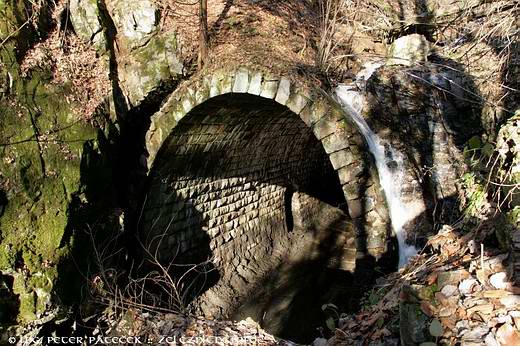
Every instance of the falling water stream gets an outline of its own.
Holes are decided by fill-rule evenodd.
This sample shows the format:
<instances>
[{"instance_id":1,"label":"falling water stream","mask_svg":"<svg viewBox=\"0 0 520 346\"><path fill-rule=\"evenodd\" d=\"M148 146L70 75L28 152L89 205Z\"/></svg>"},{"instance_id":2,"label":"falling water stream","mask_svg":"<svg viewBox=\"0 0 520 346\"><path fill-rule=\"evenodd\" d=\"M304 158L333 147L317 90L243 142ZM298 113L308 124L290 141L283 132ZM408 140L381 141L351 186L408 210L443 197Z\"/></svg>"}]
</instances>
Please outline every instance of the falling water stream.
<instances>
[{"instance_id":1,"label":"falling water stream","mask_svg":"<svg viewBox=\"0 0 520 346\"><path fill-rule=\"evenodd\" d=\"M354 121L367 142L370 151L374 157L379 177L380 183L384 191L390 214L392 227L398 240L399 250L399 268L403 267L411 257L418 253L415 247L406 243L406 233L403 227L414 217L401 199L401 190L404 174L403 155L394 149L390 144L383 141L372 131L363 117L362 113L364 102L364 97L362 93L365 87L365 82L380 65L378 64L371 64L358 74L357 81L351 85L339 85L335 90L335 95L347 115Z\"/></svg>"}]
</instances>

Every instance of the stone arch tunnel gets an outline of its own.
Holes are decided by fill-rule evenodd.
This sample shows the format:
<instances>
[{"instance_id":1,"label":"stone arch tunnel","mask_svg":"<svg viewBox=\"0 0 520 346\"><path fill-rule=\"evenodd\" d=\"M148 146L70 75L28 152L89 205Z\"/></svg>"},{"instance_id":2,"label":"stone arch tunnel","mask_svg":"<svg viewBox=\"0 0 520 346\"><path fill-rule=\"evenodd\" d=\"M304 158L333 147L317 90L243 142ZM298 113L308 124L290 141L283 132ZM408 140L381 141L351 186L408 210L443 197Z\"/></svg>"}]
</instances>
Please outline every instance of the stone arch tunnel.
<instances>
[{"instance_id":1,"label":"stone arch tunnel","mask_svg":"<svg viewBox=\"0 0 520 346\"><path fill-rule=\"evenodd\" d=\"M355 272L357 259L367 255L378 258L388 250L389 222L385 205L361 136L345 117L337 104L318 90L303 89L286 78L274 78L244 69L230 72L219 72L203 79L193 85L179 88L153 117L146 138L148 152L149 182L140 230L144 243L159 254L160 260L199 263L207 260L218 275L213 277L210 288L197 298L197 305L206 315L221 316L233 315L263 278L284 262L303 263L316 262L322 267L348 272Z\"/></svg>"}]
</instances>

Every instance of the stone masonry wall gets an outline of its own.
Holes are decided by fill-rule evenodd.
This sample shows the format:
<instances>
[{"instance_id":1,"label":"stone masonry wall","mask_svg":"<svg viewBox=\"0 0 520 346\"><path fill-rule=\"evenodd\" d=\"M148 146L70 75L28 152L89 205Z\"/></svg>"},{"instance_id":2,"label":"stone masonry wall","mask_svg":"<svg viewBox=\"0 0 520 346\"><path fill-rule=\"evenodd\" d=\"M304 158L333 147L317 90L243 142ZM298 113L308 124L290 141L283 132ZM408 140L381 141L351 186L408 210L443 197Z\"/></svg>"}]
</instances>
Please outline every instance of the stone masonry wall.
<instances>
[{"instance_id":1,"label":"stone masonry wall","mask_svg":"<svg viewBox=\"0 0 520 346\"><path fill-rule=\"evenodd\" d=\"M291 204L295 230L314 233L314 240L318 246L325 246L327 254L314 253L315 258L323 255L327 256L328 267L354 272L356 264L356 256L357 252L355 235L352 231L352 227L347 225L351 220L339 209L332 206L317 198L302 192L298 192L293 195ZM326 244L331 238L332 244Z\"/></svg>"},{"instance_id":2,"label":"stone masonry wall","mask_svg":"<svg viewBox=\"0 0 520 346\"><path fill-rule=\"evenodd\" d=\"M337 205L345 204L340 183L323 148L310 129L287 108L253 96L237 95L233 98L220 97L195 108L176 127L166 141L151 173L151 184L147 198L142 230L144 242L154 250L158 247L162 262L167 262L172 260L195 263L211 258L221 277L229 277L230 285L238 292L254 281L259 272L265 272L287 253L293 243L305 229L300 228L288 229L292 201L290 191L300 191ZM350 251L355 257L355 245Z\"/></svg>"},{"instance_id":3,"label":"stone masonry wall","mask_svg":"<svg viewBox=\"0 0 520 346\"><path fill-rule=\"evenodd\" d=\"M277 77L244 67L236 69L216 71L209 75L202 75L179 87L169 98L158 112L152 116L150 127L146 135L147 163L149 170L157 165L156 158L160 153L168 136L193 108L222 95L231 98L235 95L253 95L287 107L309 128L321 144L330 161L341 184L347 204L348 213L355 223L357 232L361 240L358 244L358 251L379 259L388 249L390 223L383 195L378 185L377 173L368 153L364 140L354 124L345 114L339 105L321 90L298 84L286 77Z\"/></svg>"}]
</instances>

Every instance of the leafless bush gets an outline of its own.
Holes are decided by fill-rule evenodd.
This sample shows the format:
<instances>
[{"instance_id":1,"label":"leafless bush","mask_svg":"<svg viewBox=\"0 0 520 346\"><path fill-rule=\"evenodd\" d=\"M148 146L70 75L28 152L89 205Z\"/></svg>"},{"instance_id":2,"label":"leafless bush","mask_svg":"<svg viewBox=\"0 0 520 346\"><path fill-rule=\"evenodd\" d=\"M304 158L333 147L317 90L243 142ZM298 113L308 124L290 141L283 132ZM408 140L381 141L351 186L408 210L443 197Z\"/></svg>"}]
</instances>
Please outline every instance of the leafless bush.
<instances>
[{"instance_id":1,"label":"leafless bush","mask_svg":"<svg viewBox=\"0 0 520 346\"><path fill-rule=\"evenodd\" d=\"M146 241L138 240L137 244L142 250L143 260L139 263L132 262L131 268L121 268L119 255L125 250L119 244L120 234L107 241L99 242L93 231L89 232L90 240L94 251L95 273L89 277L89 292L94 301L108 307L111 312L115 311L115 319L121 317L128 311L133 309L142 311L190 315L188 304L190 298L199 294L195 278L201 277L207 278L211 261L210 259L201 263L189 264L177 263L179 248L171 250L175 253L167 263L160 257L159 252L168 233L168 228Z\"/></svg>"},{"instance_id":2,"label":"leafless bush","mask_svg":"<svg viewBox=\"0 0 520 346\"><path fill-rule=\"evenodd\" d=\"M518 100L519 91L518 76L520 57L519 47L520 31L517 18L520 14L520 1L515 1L508 1L480 2L476 5L467 4L457 11L435 19L435 24L437 40L442 47L443 55L453 58L474 74L483 97L488 102L492 102L494 107L511 116L519 105ZM500 124L502 119L497 119Z\"/></svg>"},{"instance_id":3,"label":"leafless bush","mask_svg":"<svg viewBox=\"0 0 520 346\"><path fill-rule=\"evenodd\" d=\"M319 39L317 50L317 66L323 73L327 74L331 66L331 62L334 52L342 40L338 35L339 27L344 20L344 11L347 2L344 0L318 0L320 18Z\"/></svg>"}]
</instances>

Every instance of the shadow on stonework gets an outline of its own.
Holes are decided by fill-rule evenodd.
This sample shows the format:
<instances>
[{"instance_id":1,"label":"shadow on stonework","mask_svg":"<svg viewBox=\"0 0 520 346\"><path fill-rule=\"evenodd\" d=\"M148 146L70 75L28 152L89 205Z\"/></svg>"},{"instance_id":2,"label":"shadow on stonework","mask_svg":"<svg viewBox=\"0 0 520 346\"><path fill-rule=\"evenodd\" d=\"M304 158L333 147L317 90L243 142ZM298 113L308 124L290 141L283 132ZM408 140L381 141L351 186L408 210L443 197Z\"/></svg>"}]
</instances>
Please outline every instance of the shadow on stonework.
<instances>
[{"instance_id":1,"label":"shadow on stonework","mask_svg":"<svg viewBox=\"0 0 520 346\"><path fill-rule=\"evenodd\" d=\"M333 311L321 308L328 303L334 303L341 312L354 310L384 264L396 269L389 252L378 261L367 254L366 232L354 231L338 176L320 142L298 116L272 101L253 96L233 94L216 97L196 107L177 124L158 153L150 173L139 224L141 241L147 245L159 240L163 246L150 246L158 251L163 266L173 263L212 263L219 273L215 283L207 282L204 293L194 294L191 306L199 312L218 318L239 318L252 317L272 333L299 341L308 341L319 335L318 327L326 333L326 320ZM361 182L359 187L361 194L368 188L366 182ZM363 217L355 222L365 225Z\"/></svg>"},{"instance_id":2,"label":"shadow on stonework","mask_svg":"<svg viewBox=\"0 0 520 346\"><path fill-rule=\"evenodd\" d=\"M176 201L178 197L176 192L172 190L164 191L167 196L163 201L163 207L155 210L149 216L152 222L147 222L147 227L142 230L138 238L136 246L142 255L142 261L135 264L137 268L133 274L137 277L147 277L151 271L155 271L159 274L147 281L145 291L151 295L142 297L144 301L153 302L159 307L185 312L189 303L196 297L202 294L219 280L220 274L212 262L212 252L209 245L210 238L203 228L207 228L207 221L190 201L183 201L182 205L169 203ZM171 274L171 281L165 281ZM145 223L145 219L138 221Z\"/></svg>"},{"instance_id":3,"label":"shadow on stonework","mask_svg":"<svg viewBox=\"0 0 520 346\"><path fill-rule=\"evenodd\" d=\"M429 210L406 226L410 233L417 235L417 239L409 239L421 247L429 234L434 234L440 224L453 222L460 217L457 198L458 194L456 183L465 171L464 145L470 138L483 133L483 123L481 117L483 102L475 82L462 64L434 53L430 52L426 63L419 61L410 66L384 66L377 70L369 80L367 86L368 111L365 118L371 129L383 140L405 156L407 180L402 182L402 188L412 205L416 202L418 212L423 209ZM408 1L398 0L393 3L397 16L400 20L396 30L389 35L391 40L410 34L422 34L428 41L438 43L433 38L438 26L432 23L433 15L429 11L427 1L421 0Z\"/></svg>"},{"instance_id":4,"label":"shadow on stonework","mask_svg":"<svg viewBox=\"0 0 520 346\"><path fill-rule=\"evenodd\" d=\"M336 207L331 216L331 206L324 205L322 211L317 213L318 222L306 225L306 232L312 233L313 242L308 246L297 246L288 250L286 256L282 257L278 264L252 284L249 296L243 297L238 307L229 316L236 321L250 317L271 333L281 338L301 343L309 343L319 336L330 337L332 333L327 320L337 321L341 313L353 313L359 309L362 299L373 286L377 277L390 270L395 270L397 258L389 253L383 255L383 260L379 261L366 253L352 251L351 256L355 257L355 269L351 272L344 267L346 243L355 239L354 228L350 218ZM390 268L384 268L383 262ZM393 251L392 246L387 251Z\"/></svg>"}]
</instances>

